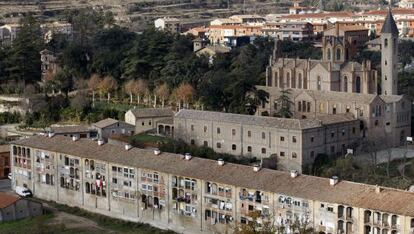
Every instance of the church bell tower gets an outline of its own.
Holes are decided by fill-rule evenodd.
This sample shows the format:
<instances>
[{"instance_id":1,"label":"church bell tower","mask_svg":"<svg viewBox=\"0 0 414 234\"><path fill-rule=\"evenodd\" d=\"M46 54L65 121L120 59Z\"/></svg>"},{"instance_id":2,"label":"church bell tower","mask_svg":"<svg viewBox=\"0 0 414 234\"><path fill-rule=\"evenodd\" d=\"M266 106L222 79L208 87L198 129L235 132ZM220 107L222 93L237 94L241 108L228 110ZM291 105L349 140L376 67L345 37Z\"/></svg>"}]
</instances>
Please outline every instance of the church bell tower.
<instances>
[{"instance_id":1,"label":"church bell tower","mask_svg":"<svg viewBox=\"0 0 414 234\"><path fill-rule=\"evenodd\" d=\"M399 33L398 29L391 12L391 8L389 8L387 15L382 28L380 37L381 41L381 75L382 73L381 88L382 94L387 95L398 95L398 40Z\"/></svg>"}]
</instances>

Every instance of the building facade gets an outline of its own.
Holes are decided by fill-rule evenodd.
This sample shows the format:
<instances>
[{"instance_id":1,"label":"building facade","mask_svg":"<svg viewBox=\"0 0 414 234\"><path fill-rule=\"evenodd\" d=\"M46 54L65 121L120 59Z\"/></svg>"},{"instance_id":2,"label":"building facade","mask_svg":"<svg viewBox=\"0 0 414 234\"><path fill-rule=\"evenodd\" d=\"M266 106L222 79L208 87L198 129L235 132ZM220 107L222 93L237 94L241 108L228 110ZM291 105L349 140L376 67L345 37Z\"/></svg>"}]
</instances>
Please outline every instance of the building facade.
<instances>
[{"instance_id":1,"label":"building facade","mask_svg":"<svg viewBox=\"0 0 414 234\"><path fill-rule=\"evenodd\" d=\"M135 125L135 134L141 133L155 129L158 121L166 119L172 119L174 114L172 110L168 108L135 108L130 110L125 113L125 122L131 125Z\"/></svg>"},{"instance_id":2,"label":"building facade","mask_svg":"<svg viewBox=\"0 0 414 234\"><path fill-rule=\"evenodd\" d=\"M294 171L290 173L256 167L240 165L188 156L157 152L108 144L99 145L90 139L79 139L75 141L69 138L61 136L46 137L42 136L35 136L14 142L11 146L13 166L12 186L25 186L32 191L35 197L85 209L89 211L129 221L148 223L161 228L170 229L182 233L220 233L231 232L237 224L252 222L251 213L255 212L258 216L257 222L272 221L279 227L286 227L296 221L302 222L319 233L347 233L362 234L385 233L412 234L414 229L414 193L405 191L338 180L338 178L329 179L303 175Z\"/></svg>"},{"instance_id":3,"label":"building facade","mask_svg":"<svg viewBox=\"0 0 414 234\"><path fill-rule=\"evenodd\" d=\"M131 136L135 134L135 126L128 123L110 118L105 119L92 124L91 128L97 132L97 135L98 139L102 139L106 141L112 136L118 135Z\"/></svg>"},{"instance_id":4,"label":"building facade","mask_svg":"<svg viewBox=\"0 0 414 234\"><path fill-rule=\"evenodd\" d=\"M210 147L215 151L245 157L253 157L260 158L276 157L277 167L281 170L295 170L300 171L313 163L318 154L338 155L344 155L348 147L360 138L359 127L359 121L347 114L330 116L322 115L312 119L292 119L243 115L217 112L190 110L182 109L174 116L174 137L193 145Z\"/></svg>"},{"instance_id":5,"label":"building facade","mask_svg":"<svg viewBox=\"0 0 414 234\"><path fill-rule=\"evenodd\" d=\"M0 179L7 178L9 173L11 172L10 153L10 149L9 145L0 145Z\"/></svg>"},{"instance_id":6,"label":"building facade","mask_svg":"<svg viewBox=\"0 0 414 234\"><path fill-rule=\"evenodd\" d=\"M269 93L269 100L260 107L257 112L258 115L275 115L280 107L278 100L283 89L291 89L290 98L293 102L291 108L295 118L315 118L319 115L332 115L350 113L356 118L361 120L360 129L361 137L373 137L384 136L390 139L390 147L404 144L407 136L411 136L411 102L403 95L397 95L398 77L398 48L397 44L398 30L390 10L385 21L380 39L381 43L381 71L381 90L378 89L377 72L371 66L371 61L366 61L359 63L350 60L356 53L355 49L366 40L358 36L361 31L347 30L341 31L341 27L338 26L330 30L324 35L322 48L323 60L288 59L281 57L277 45L267 69L267 79L266 86L256 87Z\"/></svg>"},{"instance_id":7,"label":"building facade","mask_svg":"<svg viewBox=\"0 0 414 234\"><path fill-rule=\"evenodd\" d=\"M43 207L41 203L33 200L23 199L16 195L13 195L1 192L0 195L0 222L7 222L27 218L42 215L43 213Z\"/></svg>"}]
</instances>

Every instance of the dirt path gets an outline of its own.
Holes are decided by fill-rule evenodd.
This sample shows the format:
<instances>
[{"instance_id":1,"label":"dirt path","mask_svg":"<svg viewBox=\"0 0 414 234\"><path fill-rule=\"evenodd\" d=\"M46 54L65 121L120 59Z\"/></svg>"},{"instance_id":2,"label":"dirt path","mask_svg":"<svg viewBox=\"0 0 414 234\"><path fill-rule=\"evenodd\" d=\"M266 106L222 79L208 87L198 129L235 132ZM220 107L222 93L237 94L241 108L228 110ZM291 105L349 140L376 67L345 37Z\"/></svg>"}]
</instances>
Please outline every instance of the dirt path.
<instances>
[{"instance_id":1,"label":"dirt path","mask_svg":"<svg viewBox=\"0 0 414 234\"><path fill-rule=\"evenodd\" d=\"M86 218L74 215L64 212L60 211L55 208L48 205L44 203L43 205L55 215L50 221L49 224L52 225L64 225L66 229L87 229L92 231L95 230L104 231L104 229L100 227L99 226L96 222Z\"/></svg>"}]
</instances>

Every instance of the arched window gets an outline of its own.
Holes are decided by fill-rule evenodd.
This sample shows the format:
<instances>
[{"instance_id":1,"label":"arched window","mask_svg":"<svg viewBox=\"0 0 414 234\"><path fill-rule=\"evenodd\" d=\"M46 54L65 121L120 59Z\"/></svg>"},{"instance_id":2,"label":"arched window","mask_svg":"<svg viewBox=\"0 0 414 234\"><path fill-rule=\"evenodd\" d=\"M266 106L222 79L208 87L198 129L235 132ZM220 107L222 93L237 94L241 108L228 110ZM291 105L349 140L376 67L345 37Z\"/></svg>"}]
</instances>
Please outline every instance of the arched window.
<instances>
[{"instance_id":1,"label":"arched window","mask_svg":"<svg viewBox=\"0 0 414 234\"><path fill-rule=\"evenodd\" d=\"M358 77L356 77L356 92L359 93L361 92L361 79L358 75Z\"/></svg>"},{"instance_id":2,"label":"arched window","mask_svg":"<svg viewBox=\"0 0 414 234\"><path fill-rule=\"evenodd\" d=\"M339 48L337 48L336 53L336 60L341 60L341 49Z\"/></svg>"},{"instance_id":3,"label":"arched window","mask_svg":"<svg viewBox=\"0 0 414 234\"><path fill-rule=\"evenodd\" d=\"M388 44L388 39L384 39L384 48L387 48Z\"/></svg>"},{"instance_id":4,"label":"arched window","mask_svg":"<svg viewBox=\"0 0 414 234\"><path fill-rule=\"evenodd\" d=\"M329 47L327 50L327 60L331 60L331 50Z\"/></svg>"},{"instance_id":5,"label":"arched window","mask_svg":"<svg viewBox=\"0 0 414 234\"><path fill-rule=\"evenodd\" d=\"M296 88L302 89L302 73L299 73L298 76L298 87Z\"/></svg>"},{"instance_id":6,"label":"arched window","mask_svg":"<svg viewBox=\"0 0 414 234\"><path fill-rule=\"evenodd\" d=\"M211 183L211 193L214 195L216 195L218 191L218 187L217 184L213 183L212 185Z\"/></svg>"},{"instance_id":7,"label":"arched window","mask_svg":"<svg viewBox=\"0 0 414 234\"><path fill-rule=\"evenodd\" d=\"M348 91L348 80L347 76L344 76L343 79L343 91L346 92Z\"/></svg>"}]
</instances>

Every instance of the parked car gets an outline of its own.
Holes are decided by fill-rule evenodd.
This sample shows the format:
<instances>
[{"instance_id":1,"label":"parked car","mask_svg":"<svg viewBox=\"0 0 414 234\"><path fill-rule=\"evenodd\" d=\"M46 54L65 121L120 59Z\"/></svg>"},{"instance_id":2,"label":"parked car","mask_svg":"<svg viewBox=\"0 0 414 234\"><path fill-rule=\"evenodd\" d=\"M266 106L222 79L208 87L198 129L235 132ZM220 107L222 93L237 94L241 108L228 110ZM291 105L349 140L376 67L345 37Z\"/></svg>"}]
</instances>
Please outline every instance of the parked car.
<instances>
[{"instance_id":1,"label":"parked car","mask_svg":"<svg viewBox=\"0 0 414 234\"><path fill-rule=\"evenodd\" d=\"M32 196L32 192L27 188L19 186L16 186L16 190L15 190L18 195L22 197L30 197Z\"/></svg>"}]
</instances>

